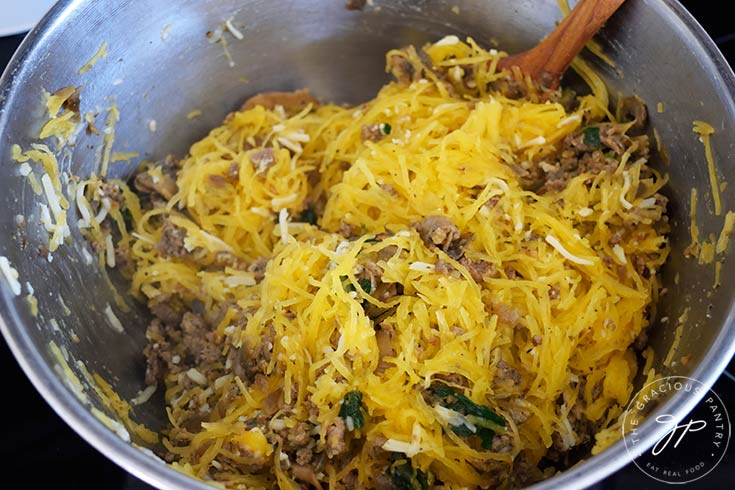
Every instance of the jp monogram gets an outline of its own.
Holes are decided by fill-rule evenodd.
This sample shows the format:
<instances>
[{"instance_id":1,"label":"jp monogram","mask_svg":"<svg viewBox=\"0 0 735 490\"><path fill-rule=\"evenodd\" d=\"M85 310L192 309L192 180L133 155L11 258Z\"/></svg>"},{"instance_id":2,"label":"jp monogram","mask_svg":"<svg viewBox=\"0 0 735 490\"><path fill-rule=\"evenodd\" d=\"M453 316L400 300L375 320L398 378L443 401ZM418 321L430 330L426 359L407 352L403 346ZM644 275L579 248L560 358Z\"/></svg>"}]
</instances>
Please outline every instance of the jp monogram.
<instances>
[{"instance_id":1,"label":"jp monogram","mask_svg":"<svg viewBox=\"0 0 735 490\"><path fill-rule=\"evenodd\" d=\"M703 399L687 417L678 421L673 415L666 413L656 415L654 424L647 427L646 432L659 431L663 433L648 451L643 449L641 426L647 415L674 393L681 392L696 396L706 389L702 383L694 379L675 376L661 379L648 384L631 400L623 419L623 435L626 448L635 458L634 462L638 468L651 477L665 483L679 484L691 482L703 477L713 470L725 455L730 435L730 424L728 414L722 401L714 391L708 390Z\"/></svg>"}]
</instances>

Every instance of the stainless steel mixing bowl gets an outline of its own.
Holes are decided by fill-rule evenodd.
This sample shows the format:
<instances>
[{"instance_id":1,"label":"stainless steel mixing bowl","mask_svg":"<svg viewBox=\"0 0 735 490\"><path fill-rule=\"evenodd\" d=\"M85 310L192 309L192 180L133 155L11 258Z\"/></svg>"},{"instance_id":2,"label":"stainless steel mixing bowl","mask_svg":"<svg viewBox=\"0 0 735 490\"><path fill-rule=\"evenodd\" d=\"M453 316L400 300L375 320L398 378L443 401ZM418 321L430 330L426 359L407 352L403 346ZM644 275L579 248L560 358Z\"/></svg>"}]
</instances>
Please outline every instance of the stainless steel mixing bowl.
<instances>
[{"instance_id":1,"label":"stainless steel mixing bowl","mask_svg":"<svg viewBox=\"0 0 735 490\"><path fill-rule=\"evenodd\" d=\"M39 223L39 201L8 155L14 142L26 149L35 139L44 120L43 91L82 84L82 111L100 112L114 100L122 110L114 150L138 152L149 161L172 153L183 156L187 148L250 95L265 90L309 87L321 98L352 104L369 99L386 80L383 55L389 48L421 43L448 34L470 35L485 45L493 41L512 53L529 47L550 31L560 16L556 0L377 0L361 12L345 10L344 1L288 0L62 0L26 39L2 78L0 96L0 250L18 270L22 283L31 283L41 312L34 318L23 295L15 297L0 279L0 328L25 372L50 405L86 440L131 473L160 488L209 488L177 472L124 441L91 414L91 407L106 410L90 388L81 400L49 347L51 341L66 350L71 370L81 377L80 363L111 381L121 396L130 400L143 386L146 311L132 299L125 299L130 311L121 311L97 266L82 260L84 243L77 229L49 263L36 250L49 239ZM692 376L711 386L734 352L735 261L727 260L722 267L722 287L712 291L714 266L702 267L682 255L689 242L689 197L692 186L698 188L705 204L698 210L702 237L721 230L722 218L713 216L704 151L690 127L694 118L711 122L718 132L712 141L719 171L727 181L734 173L735 77L711 40L676 0L629 0L601 34L604 49L617 61L617 71L595 62L612 90L641 95L653 107L663 101L665 113L652 112L652 122L671 155L669 186L672 256L661 277L668 291L658 308L658 317L670 317L669 323L657 322L650 339L658 353L654 366L660 373ZM606 476L632 460L621 443L541 484L536 488L581 488ZM94 170L100 138L81 134L72 153L61 160L63 171L84 177ZM678 352L691 356L691 362L667 368L661 362L673 339L676 320L686 308L690 309ZM245 38L228 37L234 67L230 67L221 45L209 43L206 35L231 17ZM156 429L165 421L160 395L136 410L138 420ZM698 396L678 394L657 409L682 417L698 402ZM640 429L643 447L652 445L662 432L650 416ZM107 40L110 54L83 76L77 71ZM124 336L111 329L103 310L111 304L126 327ZM130 177L138 160L111 166L114 176ZM15 216L26 216L27 247L23 248ZM189 121L184 115L199 108L203 117ZM729 191L723 193L725 210L733 206ZM113 274L113 280L123 292L126 284ZM5 403L23 403L9 395Z\"/></svg>"}]
</instances>

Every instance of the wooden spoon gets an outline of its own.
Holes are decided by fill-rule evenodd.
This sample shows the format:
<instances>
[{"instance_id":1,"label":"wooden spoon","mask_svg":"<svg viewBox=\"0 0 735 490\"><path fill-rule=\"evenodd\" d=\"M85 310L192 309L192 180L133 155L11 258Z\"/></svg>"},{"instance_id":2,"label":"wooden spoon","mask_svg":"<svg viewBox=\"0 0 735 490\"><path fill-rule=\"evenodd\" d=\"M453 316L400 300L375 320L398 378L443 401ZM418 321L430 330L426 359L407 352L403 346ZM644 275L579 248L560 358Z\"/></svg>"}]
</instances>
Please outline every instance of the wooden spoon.
<instances>
[{"instance_id":1,"label":"wooden spoon","mask_svg":"<svg viewBox=\"0 0 735 490\"><path fill-rule=\"evenodd\" d=\"M625 0L581 0L570 13L551 33L535 47L522 53L501 59L498 65L498 70L509 69L517 66L523 74L527 75L544 86L554 89L558 87L562 76L574 58Z\"/></svg>"}]
</instances>

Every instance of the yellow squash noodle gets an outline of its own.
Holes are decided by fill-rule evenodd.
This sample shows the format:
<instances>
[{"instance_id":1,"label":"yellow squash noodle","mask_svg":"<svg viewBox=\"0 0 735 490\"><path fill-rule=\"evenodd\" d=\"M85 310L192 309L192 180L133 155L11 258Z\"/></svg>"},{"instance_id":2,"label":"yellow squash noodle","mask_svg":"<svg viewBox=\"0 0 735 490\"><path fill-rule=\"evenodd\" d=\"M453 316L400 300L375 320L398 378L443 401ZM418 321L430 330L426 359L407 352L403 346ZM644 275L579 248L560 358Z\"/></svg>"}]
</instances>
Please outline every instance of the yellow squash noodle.
<instances>
[{"instance_id":1,"label":"yellow squash noodle","mask_svg":"<svg viewBox=\"0 0 735 490\"><path fill-rule=\"evenodd\" d=\"M336 489L350 473L363 488L374 487L390 460L376 456L376 451L410 458L413 468L444 482L445 488L483 487L508 481L522 463L533 469L560 439L568 446L596 444L584 438L613 426L629 399L639 362L631 345L649 325L648 312L658 297L657 271L669 252L664 230L645 211L666 180L628 150L617 158L616 170L575 175L562 190L538 193L524 185L518 171L552 160L566 137L609 116L605 87L584 63L577 63L593 93L579 98L573 110L533 93L515 100L492 88L503 75L494 71L501 54L448 38L426 49L435 71L412 49L387 54L403 58L423 79L385 85L373 100L356 107L310 104L297 113L260 105L233 113L193 147L179 164L176 194L165 204L135 213L130 245L134 263L133 292L152 303L174 294L186 304L200 304L223 359L166 376L166 401L171 425L163 442L179 470L233 488L298 488L276 430L310 421L318 453L330 454L329 435L348 392L360 391L366 425L347 432L348 453L326 459L315 479ZM504 417L507 449L484 448L452 431L426 392L438 381ZM415 225L430 216L445 216L467 237L463 260L425 242ZM166 256L159 246L167 223L185 232L186 257ZM263 360L256 382L237 372L235 350L247 361ZM378 295L375 279L365 284L365 271L377 266L380 285L400 285L399 294ZM477 281L469 266L481 262L494 272ZM273 162L259 166L256 153L272 147ZM264 277L243 266L267 259ZM365 127L381 129L382 139L362 139ZM635 221L635 230L613 240L614 232ZM276 414L264 416L274 396L282 401ZM390 332L389 345L381 344L380 331ZM316 225L301 216L316 210ZM222 257L236 261L222 266Z\"/></svg>"}]
</instances>

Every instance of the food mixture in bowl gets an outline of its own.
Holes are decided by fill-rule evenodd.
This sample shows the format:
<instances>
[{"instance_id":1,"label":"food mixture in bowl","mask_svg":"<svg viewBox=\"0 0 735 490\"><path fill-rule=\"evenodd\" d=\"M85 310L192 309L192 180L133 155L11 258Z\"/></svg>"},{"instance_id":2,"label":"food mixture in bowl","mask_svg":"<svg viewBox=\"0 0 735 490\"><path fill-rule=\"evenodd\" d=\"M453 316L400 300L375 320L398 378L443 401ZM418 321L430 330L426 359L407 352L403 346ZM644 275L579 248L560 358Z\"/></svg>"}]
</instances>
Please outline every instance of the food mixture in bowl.
<instances>
[{"instance_id":1,"label":"food mixture in bowl","mask_svg":"<svg viewBox=\"0 0 735 490\"><path fill-rule=\"evenodd\" d=\"M321 104L306 91L258 94L191 148L187 157L145 165L134 179L134 194L124 184L101 181L86 184L92 213L104 208L109 219L90 231L102 254L114 234L118 267L132 277L132 292L148 303L154 319L147 328L147 383L164 387L170 427L164 433L162 456L183 472L233 488L480 488L524 485L549 477L619 438L618 418L629 400L640 362L650 357L645 336L660 287L657 274L668 254L666 198L659 193L667 179L650 167L645 107L637 98L620 98L613 107L601 80L580 60L573 65L590 87L590 95L542 88L513 73L495 71L501 53L449 36L421 50L410 48L388 52L388 68L395 77L371 101L356 107Z\"/></svg>"}]
</instances>

